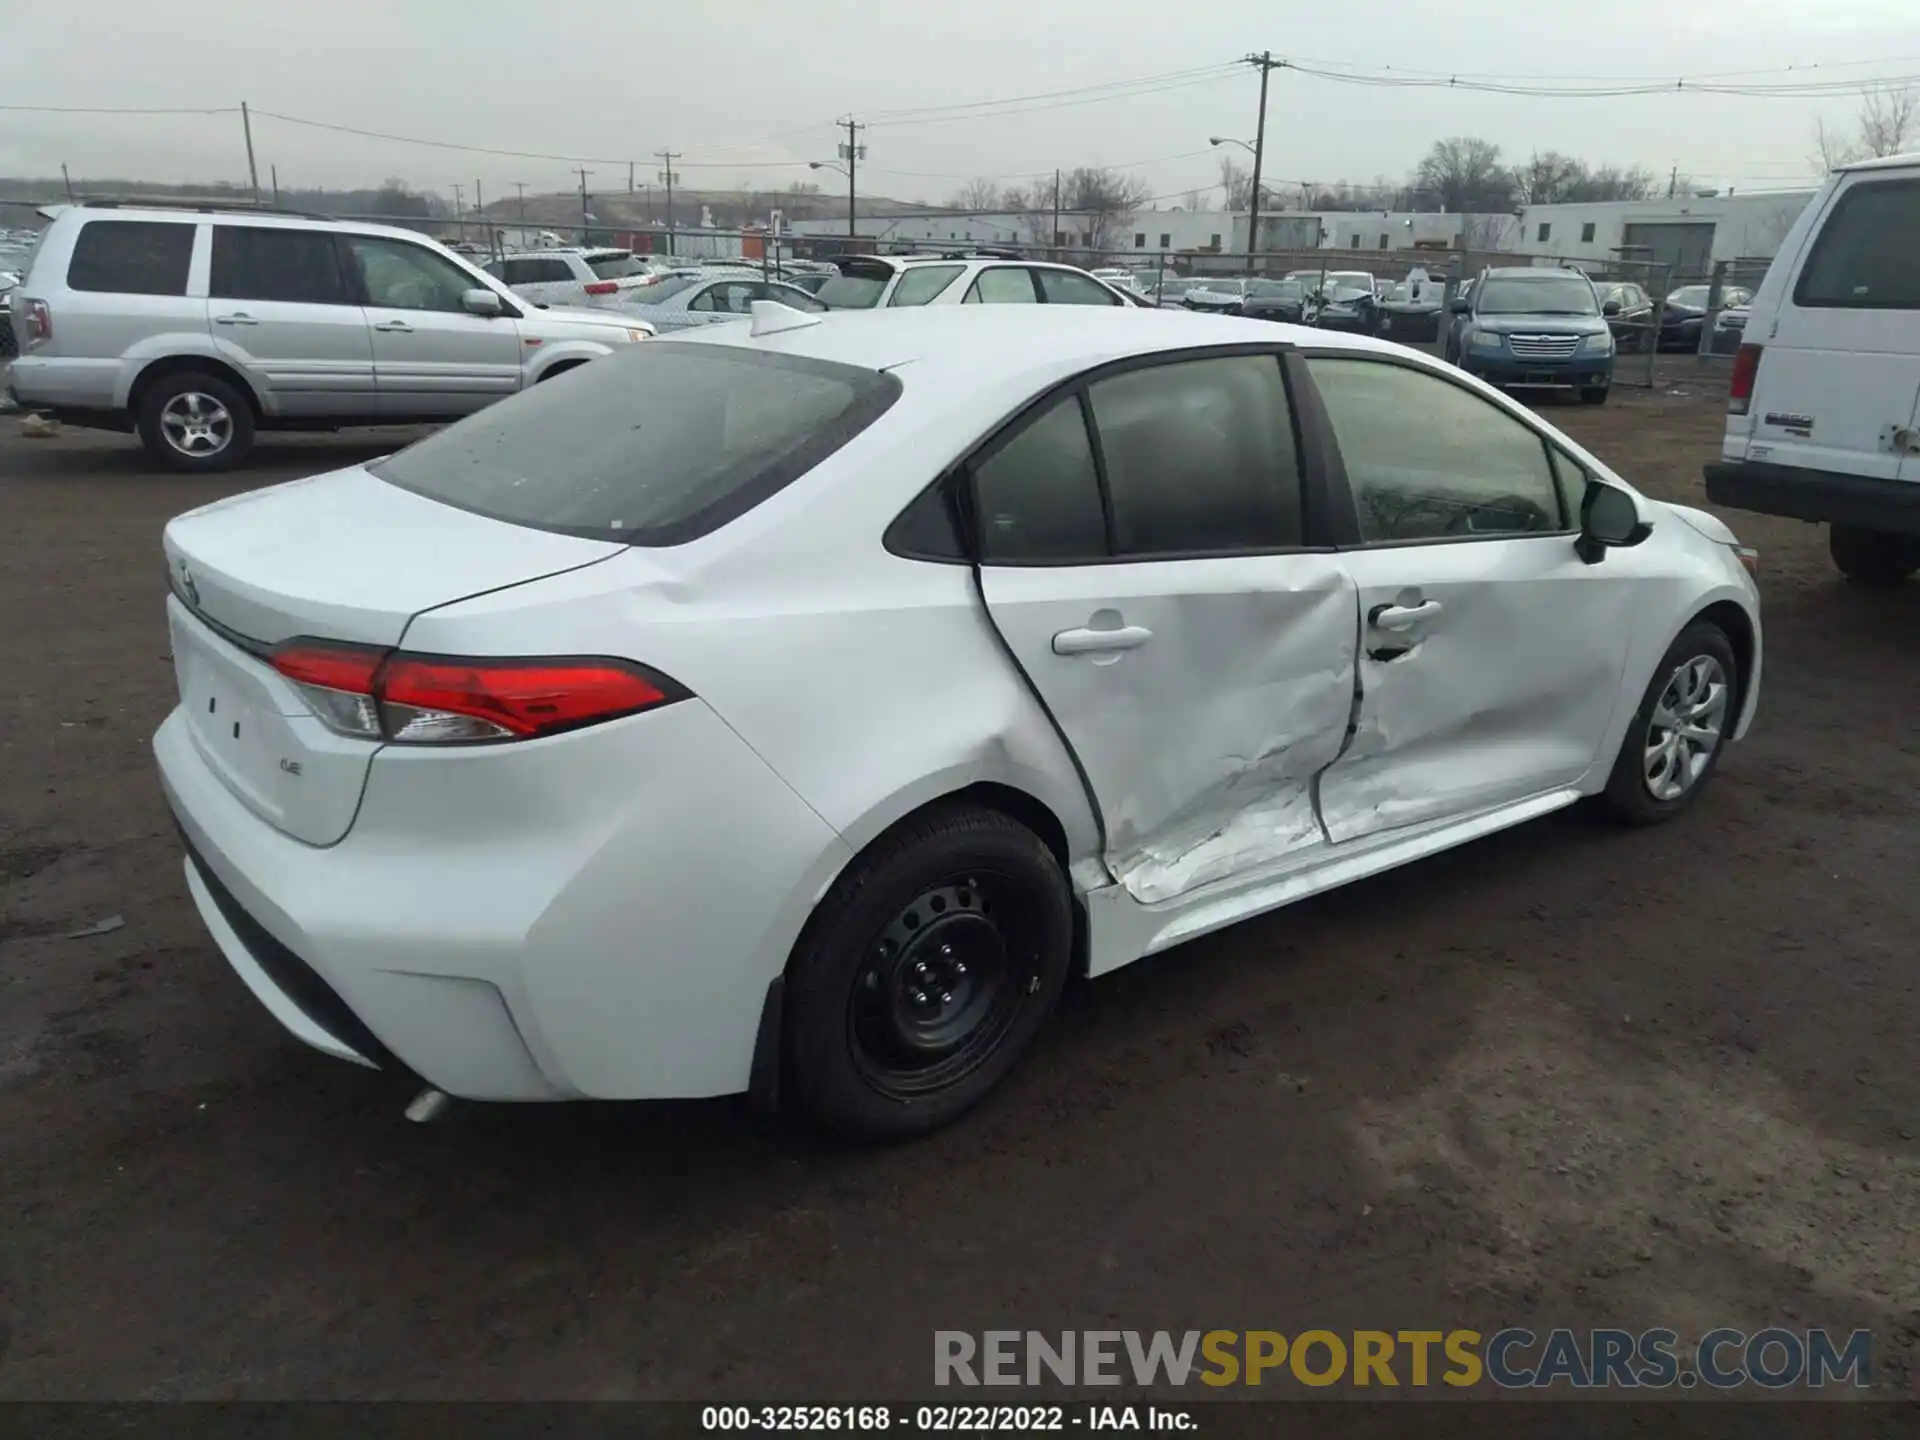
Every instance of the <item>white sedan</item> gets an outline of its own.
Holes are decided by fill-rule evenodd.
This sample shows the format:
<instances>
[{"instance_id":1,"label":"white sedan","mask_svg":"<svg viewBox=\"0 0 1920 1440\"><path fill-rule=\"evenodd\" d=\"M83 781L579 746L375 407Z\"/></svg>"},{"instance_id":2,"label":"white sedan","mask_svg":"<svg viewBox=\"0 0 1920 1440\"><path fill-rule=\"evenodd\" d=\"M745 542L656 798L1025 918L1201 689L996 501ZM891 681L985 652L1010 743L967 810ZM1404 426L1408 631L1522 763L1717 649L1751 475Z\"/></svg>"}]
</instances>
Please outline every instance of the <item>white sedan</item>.
<instances>
[{"instance_id":1,"label":"white sedan","mask_svg":"<svg viewBox=\"0 0 1920 1440\"><path fill-rule=\"evenodd\" d=\"M856 1136L902 1136L944 1123L980 1099L1032 1044L1070 973L1098 974L1265 911L1591 798L1630 822L1664 821L1691 805L1755 712L1761 669L1760 609L1746 550L1710 515L1645 498L1582 446L1492 389L1429 357L1376 341L1257 321L1094 308L960 306L817 316L763 303L745 323L640 345L490 408L383 459L189 511L164 531L179 704L155 736L160 776L187 843L186 883L214 940L255 995L296 1037L336 1057L423 1076L426 1102L758 1094Z\"/></svg>"},{"instance_id":2,"label":"white sedan","mask_svg":"<svg viewBox=\"0 0 1920 1440\"><path fill-rule=\"evenodd\" d=\"M820 312L827 308L800 286L763 278L754 271L707 271L659 277L618 297L620 309L648 322L659 334L747 317L754 302L771 300L801 311Z\"/></svg>"}]
</instances>

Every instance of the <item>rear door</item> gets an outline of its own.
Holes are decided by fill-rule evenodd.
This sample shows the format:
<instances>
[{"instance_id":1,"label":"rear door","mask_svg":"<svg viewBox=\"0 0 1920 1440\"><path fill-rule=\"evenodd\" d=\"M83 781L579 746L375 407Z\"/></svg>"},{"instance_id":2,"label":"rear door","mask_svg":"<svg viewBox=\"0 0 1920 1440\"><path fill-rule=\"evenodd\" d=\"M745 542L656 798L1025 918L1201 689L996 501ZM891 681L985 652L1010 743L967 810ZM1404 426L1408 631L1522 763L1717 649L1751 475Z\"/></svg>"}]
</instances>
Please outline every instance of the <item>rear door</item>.
<instances>
[{"instance_id":1,"label":"rear door","mask_svg":"<svg viewBox=\"0 0 1920 1440\"><path fill-rule=\"evenodd\" d=\"M388 237L351 235L344 238L349 267L360 284L369 324L380 414L395 417L449 417L468 413L518 390L522 374L522 341L512 316L478 316L465 311L463 295L478 285L475 277L427 247Z\"/></svg>"},{"instance_id":2,"label":"rear door","mask_svg":"<svg viewBox=\"0 0 1920 1440\"><path fill-rule=\"evenodd\" d=\"M1107 867L1139 902L1165 901L1324 843L1315 815L1311 781L1339 752L1354 698L1355 590L1338 555L1306 545L1302 472L1281 365L1274 352L1241 352L1165 360L1103 372L1028 411L975 458L969 473L983 596L994 624L1071 745L1104 820Z\"/></svg>"},{"instance_id":3,"label":"rear door","mask_svg":"<svg viewBox=\"0 0 1920 1440\"><path fill-rule=\"evenodd\" d=\"M1915 236L1920 234L1920 177L1880 178L1870 171L1848 174L1839 185L1799 268L1779 298L1777 314L1764 334L1750 328L1744 340L1764 346L1749 410L1751 442L1745 458L1878 479L1920 479L1912 457L1902 453L1901 432L1910 432L1920 396L1920 263L1915 263Z\"/></svg>"},{"instance_id":4,"label":"rear door","mask_svg":"<svg viewBox=\"0 0 1920 1440\"><path fill-rule=\"evenodd\" d=\"M215 223L213 227L208 316L214 340L222 355L250 378L269 414L371 416L376 408L373 353L366 315L346 274L336 235L327 231Z\"/></svg>"},{"instance_id":5,"label":"rear door","mask_svg":"<svg viewBox=\"0 0 1920 1440\"><path fill-rule=\"evenodd\" d=\"M1319 796L1325 832L1336 845L1406 825L1465 816L1572 784L1591 767L1619 695L1634 612L1634 578L1627 564L1583 564L1573 549L1585 473L1544 435L1463 383L1387 357L1332 353L1309 358L1308 368L1332 426L1354 512L1358 543L1343 556L1356 589L1360 624L1359 701L1352 741L1320 780Z\"/></svg>"}]
</instances>

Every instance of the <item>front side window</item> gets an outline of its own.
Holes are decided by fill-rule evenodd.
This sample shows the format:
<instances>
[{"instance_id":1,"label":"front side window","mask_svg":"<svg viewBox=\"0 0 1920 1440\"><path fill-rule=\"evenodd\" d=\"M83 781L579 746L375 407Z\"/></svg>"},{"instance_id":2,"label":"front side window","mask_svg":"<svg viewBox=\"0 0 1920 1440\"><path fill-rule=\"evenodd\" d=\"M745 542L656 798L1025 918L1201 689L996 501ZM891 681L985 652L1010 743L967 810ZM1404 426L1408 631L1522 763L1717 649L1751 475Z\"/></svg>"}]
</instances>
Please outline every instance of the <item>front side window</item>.
<instances>
[{"instance_id":1,"label":"front side window","mask_svg":"<svg viewBox=\"0 0 1920 1440\"><path fill-rule=\"evenodd\" d=\"M1037 304L1031 273L1022 267L993 267L981 271L976 277L965 298L965 303L1014 304Z\"/></svg>"},{"instance_id":2,"label":"front side window","mask_svg":"<svg viewBox=\"0 0 1920 1440\"><path fill-rule=\"evenodd\" d=\"M1412 367L1377 361L1313 358L1307 363L1331 421L1357 511L1362 541L1380 543L1552 533L1568 528L1557 478L1540 435L1468 389Z\"/></svg>"},{"instance_id":3,"label":"front side window","mask_svg":"<svg viewBox=\"0 0 1920 1440\"><path fill-rule=\"evenodd\" d=\"M197 226L187 223L90 220L80 229L68 266L67 285L75 291L170 296L184 296Z\"/></svg>"},{"instance_id":4,"label":"front side window","mask_svg":"<svg viewBox=\"0 0 1920 1440\"><path fill-rule=\"evenodd\" d=\"M1088 276L1067 270L1040 269L1036 272L1045 304L1113 306L1122 303L1113 293Z\"/></svg>"},{"instance_id":5,"label":"front side window","mask_svg":"<svg viewBox=\"0 0 1920 1440\"><path fill-rule=\"evenodd\" d=\"M901 276L888 302L890 307L922 306L928 303L944 291L962 272L963 267L958 265L935 265L907 269Z\"/></svg>"},{"instance_id":6,"label":"front side window","mask_svg":"<svg viewBox=\"0 0 1920 1440\"><path fill-rule=\"evenodd\" d=\"M1098 477L1079 397L1069 394L972 467L982 559L987 562L1082 561L1096 564L1107 556L1107 545Z\"/></svg>"},{"instance_id":7,"label":"front side window","mask_svg":"<svg viewBox=\"0 0 1920 1440\"><path fill-rule=\"evenodd\" d=\"M1920 253L1913 238L1920 233L1920 180L1858 181L1840 197L1817 236L1794 293L1794 303L1804 308L1920 309Z\"/></svg>"},{"instance_id":8,"label":"front side window","mask_svg":"<svg viewBox=\"0 0 1920 1440\"><path fill-rule=\"evenodd\" d=\"M368 305L381 308L464 313L463 295L478 282L447 260L419 246L386 238L354 235L347 237L348 246L362 273Z\"/></svg>"},{"instance_id":9,"label":"front side window","mask_svg":"<svg viewBox=\"0 0 1920 1440\"><path fill-rule=\"evenodd\" d=\"M1279 364L1271 354L1192 360L1131 370L1094 382L1088 392L1105 469L1117 553L1139 555L1270 550L1301 544L1302 525L1299 470L1289 406Z\"/></svg>"},{"instance_id":10,"label":"front side window","mask_svg":"<svg viewBox=\"0 0 1920 1440\"><path fill-rule=\"evenodd\" d=\"M214 298L344 305L354 303L341 268L336 236L324 233L276 228L214 225L209 291Z\"/></svg>"}]
</instances>

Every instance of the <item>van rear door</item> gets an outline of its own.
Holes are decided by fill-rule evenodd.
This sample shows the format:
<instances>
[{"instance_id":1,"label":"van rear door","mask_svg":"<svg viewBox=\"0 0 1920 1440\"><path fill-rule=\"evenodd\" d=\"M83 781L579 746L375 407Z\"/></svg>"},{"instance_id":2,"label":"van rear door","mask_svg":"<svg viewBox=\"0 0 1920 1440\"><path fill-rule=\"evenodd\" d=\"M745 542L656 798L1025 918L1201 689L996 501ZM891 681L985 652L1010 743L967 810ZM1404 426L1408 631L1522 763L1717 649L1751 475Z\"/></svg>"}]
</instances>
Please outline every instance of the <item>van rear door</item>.
<instances>
[{"instance_id":1,"label":"van rear door","mask_svg":"<svg viewBox=\"0 0 1920 1440\"><path fill-rule=\"evenodd\" d=\"M1749 325L1746 340L1764 346L1749 409L1750 436L1745 459L1881 480L1920 480L1920 467L1903 453L1920 398L1920 266L1914 262L1914 236L1920 233L1920 166L1888 170L1865 169L1843 173L1800 261L1781 289L1772 327Z\"/></svg>"}]
</instances>

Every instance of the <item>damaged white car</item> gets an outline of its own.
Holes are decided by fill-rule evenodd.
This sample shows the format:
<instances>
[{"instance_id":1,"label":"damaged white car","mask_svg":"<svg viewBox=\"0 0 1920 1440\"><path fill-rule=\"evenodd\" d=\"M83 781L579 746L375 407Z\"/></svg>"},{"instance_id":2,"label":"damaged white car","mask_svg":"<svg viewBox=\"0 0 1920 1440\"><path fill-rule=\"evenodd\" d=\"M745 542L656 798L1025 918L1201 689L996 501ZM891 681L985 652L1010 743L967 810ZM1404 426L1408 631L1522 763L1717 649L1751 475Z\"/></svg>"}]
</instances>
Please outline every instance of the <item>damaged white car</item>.
<instances>
[{"instance_id":1,"label":"damaged white car","mask_svg":"<svg viewBox=\"0 0 1920 1440\"><path fill-rule=\"evenodd\" d=\"M1453 367L1381 342L1253 321L1099 308L974 306L815 316L762 302L745 324L636 347L488 409L385 459L191 511L165 530L179 703L154 740L162 779L188 845L187 885L231 966L293 1035L332 1055L421 1077L425 1114L450 1096L492 1101L776 1094L844 1133L897 1137L946 1122L985 1094L1033 1041L1070 972L1097 974L1292 901L1592 797L1633 822L1662 821L1693 802L1756 709L1762 641L1751 554L1708 514L1647 500L1555 428Z\"/></svg>"}]
</instances>

